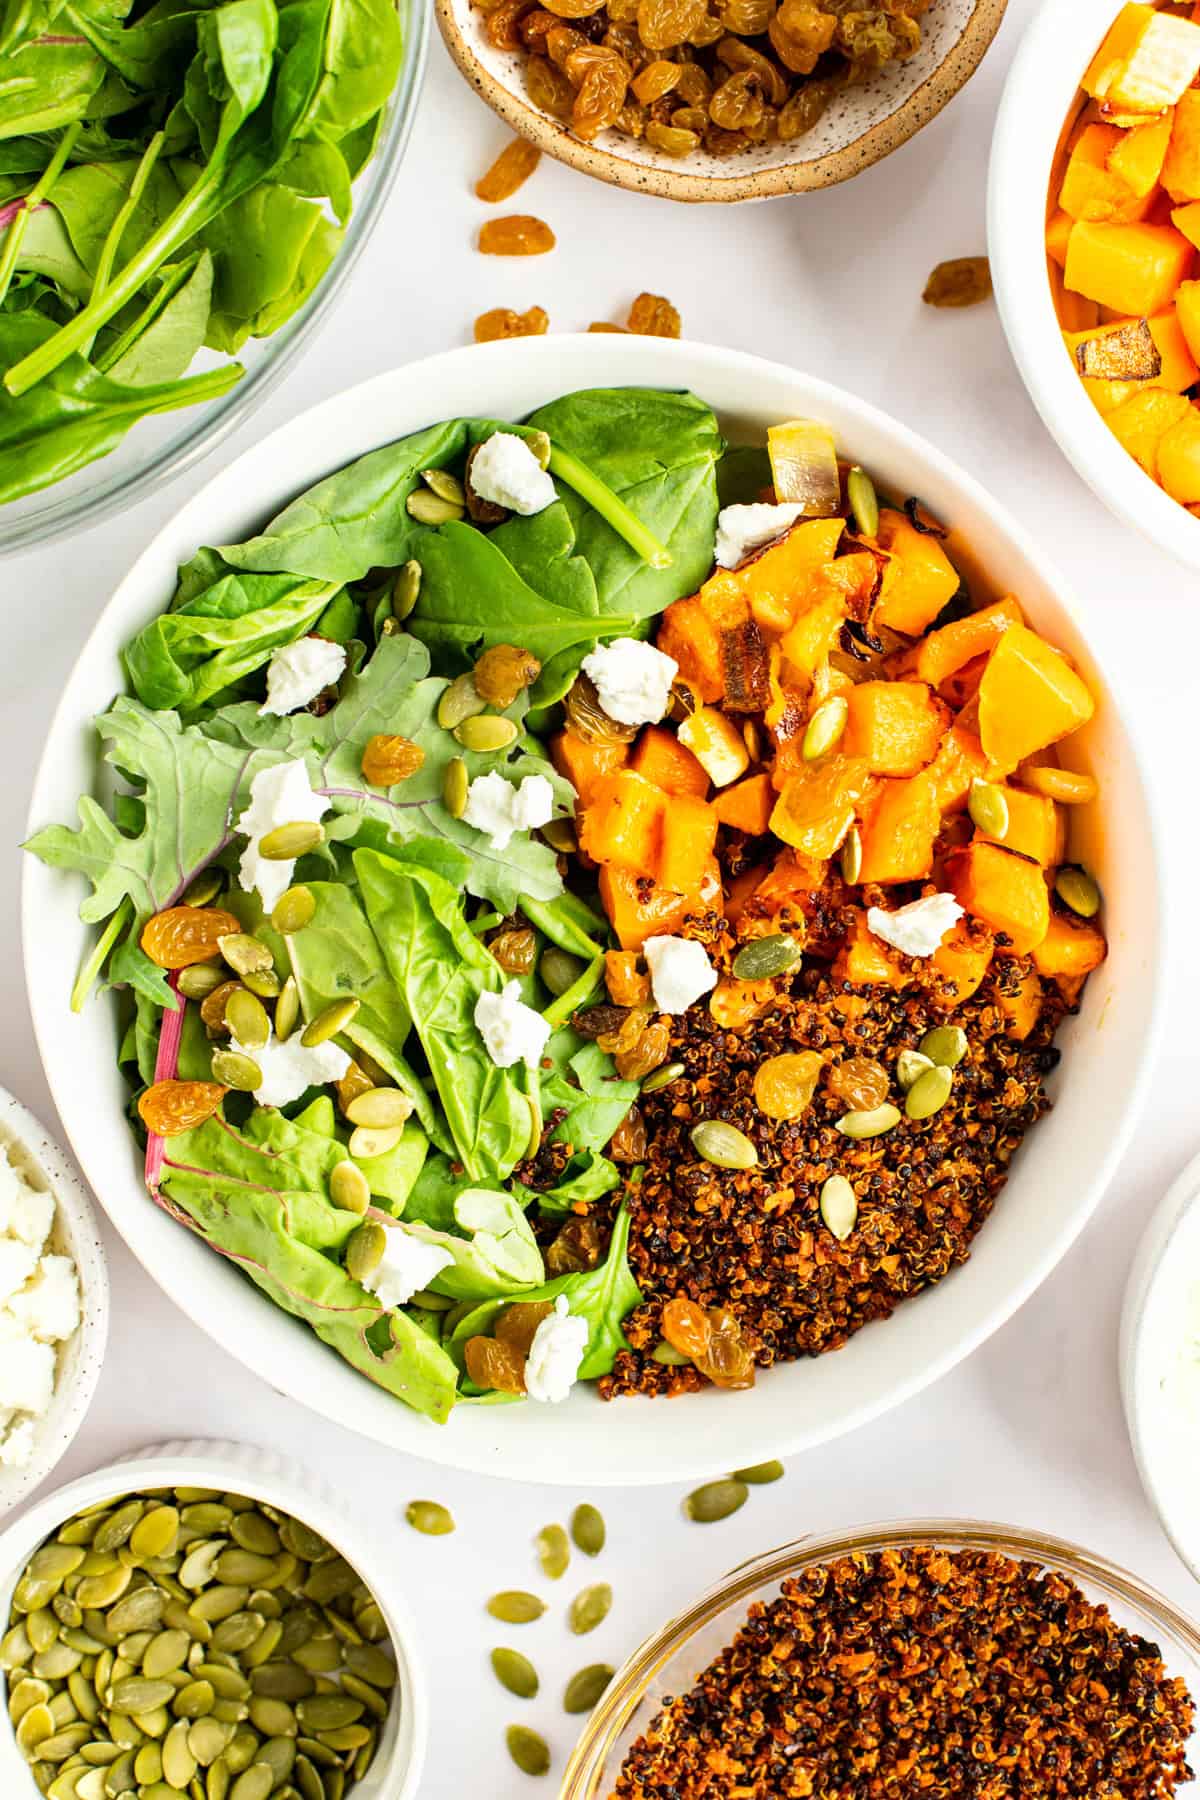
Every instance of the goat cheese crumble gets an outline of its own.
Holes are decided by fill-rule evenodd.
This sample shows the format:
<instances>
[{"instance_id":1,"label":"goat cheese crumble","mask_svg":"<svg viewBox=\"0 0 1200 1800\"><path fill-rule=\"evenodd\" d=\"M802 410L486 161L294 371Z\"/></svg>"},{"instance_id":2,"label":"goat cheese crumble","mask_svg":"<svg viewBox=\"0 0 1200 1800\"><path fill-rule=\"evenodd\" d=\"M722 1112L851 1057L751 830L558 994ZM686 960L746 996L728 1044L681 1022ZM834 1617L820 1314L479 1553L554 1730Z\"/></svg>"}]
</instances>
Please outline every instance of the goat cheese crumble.
<instances>
[{"instance_id":1,"label":"goat cheese crumble","mask_svg":"<svg viewBox=\"0 0 1200 1800\"><path fill-rule=\"evenodd\" d=\"M272 1034L265 1046L250 1049L231 1038L231 1049L250 1058L260 1069L263 1079L253 1096L256 1104L266 1107L282 1107L301 1097L309 1088L341 1080L350 1066L351 1058L331 1039L313 1047L305 1047L300 1041L301 1033L299 1028L283 1042Z\"/></svg>"},{"instance_id":2,"label":"goat cheese crumble","mask_svg":"<svg viewBox=\"0 0 1200 1800\"><path fill-rule=\"evenodd\" d=\"M239 861L239 880L244 891L257 889L265 911L270 912L291 884L296 860L272 860L261 857L257 847L262 837L280 825L300 821L319 822L328 810L328 800L312 791L305 762L298 758L260 770L250 784L250 803L237 820L234 828L249 839Z\"/></svg>"},{"instance_id":3,"label":"goat cheese crumble","mask_svg":"<svg viewBox=\"0 0 1200 1800\"><path fill-rule=\"evenodd\" d=\"M37 1420L48 1410L54 1395L58 1344L72 1336L80 1324L80 1298L77 1272L70 1257L46 1251L55 1218L54 1194L33 1187L0 1149L0 1467L24 1468L33 1454Z\"/></svg>"},{"instance_id":4,"label":"goat cheese crumble","mask_svg":"<svg viewBox=\"0 0 1200 1800\"><path fill-rule=\"evenodd\" d=\"M425 1288L445 1268L453 1263L453 1256L441 1245L428 1243L399 1226L387 1226L384 1254L377 1267L361 1284L377 1297L384 1308L390 1311L407 1304L415 1293Z\"/></svg>"},{"instance_id":5,"label":"goat cheese crumble","mask_svg":"<svg viewBox=\"0 0 1200 1800\"><path fill-rule=\"evenodd\" d=\"M870 931L908 956L927 957L936 951L947 932L952 929L964 910L950 893L940 892L911 902L892 913L874 906L868 909L867 922Z\"/></svg>"},{"instance_id":6,"label":"goat cheese crumble","mask_svg":"<svg viewBox=\"0 0 1200 1800\"><path fill-rule=\"evenodd\" d=\"M714 557L718 567L733 569L754 551L770 543L782 535L805 514L803 503L754 503L732 505L722 509L718 515Z\"/></svg>"},{"instance_id":7,"label":"goat cheese crumble","mask_svg":"<svg viewBox=\"0 0 1200 1800\"><path fill-rule=\"evenodd\" d=\"M651 936L645 942L643 951L650 973L653 995L659 1010L673 1014L683 1013L698 999L716 985L717 974L702 944L676 936Z\"/></svg>"},{"instance_id":8,"label":"goat cheese crumble","mask_svg":"<svg viewBox=\"0 0 1200 1800\"><path fill-rule=\"evenodd\" d=\"M535 1068L543 1055L551 1027L542 1015L520 1001L520 983L514 980L506 984L501 993L485 992L479 996L474 1011L474 1022L483 1039L490 1058L497 1067L506 1068L523 1061L529 1068Z\"/></svg>"},{"instance_id":9,"label":"goat cheese crumble","mask_svg":"<svg viewBox=\"0 0 1200 1800\"><path fill-rule=\"evenodd\" d=\"M480 498L524 516L538 513L557 500L557 492L550 474L542 467L524 439L516 434L501 431L494 433L480 445L471 463L469 484Z\"/></svg>"},{"instance_id":10,"label":"goat cheese crumble","mask_svg":"<svg viewBox=\"0 0 1200 1800\"><path fill-rule=\"evenodd\" d=\"M526 776L515 786L495 770L473 780L469 787L467 804L463 817L466 823L489 836L492 849L506 849L517 831L533 829L547 823L553 816L553 790L548 778L540 775Z\"/></svg>"},{"instance_id":11,"label":"goat cheese crumble","mask_svg":"<svg viewBox=\"0 0 1200 1800\"><path fill-rule=\"evenodd\" d=\"M307 706L325 689L339 680L346 667L347 655L344 646L315 635L308 635L292 643L279 647L272 653L267 671L267 697L259 709L260 715L284 716Z\"/></svg>"},{"instance_id":12,"label":"goat cheese crumble","mask_svg":"<svg viewBox=\"0 0 1200 1800\"><path fill-rule=\"evenodd\" d=\"M665 715L669 701L672 684L678 672L677 661L647 643L624 636L599 646L583 659L582 667L595 686L602 709L614 721L628 725L655 723Z\"/></svg>"},{"instance_id":13,"label":"goat cheese crumble","mask_svg":"<svg viewBox=\"0 0 1200 1800\"><path fill-rule=\"evenodd\" d=\"M566 1399L576 1380L588 1346L588 1327L585 1319L571 1315L566 1297L560 1294L555 1301L554 1311L538 1325L529 1350L525 1370L525 1385L528 1398L538 1402L556 1404Z\"/></svg>"}]
</instances>

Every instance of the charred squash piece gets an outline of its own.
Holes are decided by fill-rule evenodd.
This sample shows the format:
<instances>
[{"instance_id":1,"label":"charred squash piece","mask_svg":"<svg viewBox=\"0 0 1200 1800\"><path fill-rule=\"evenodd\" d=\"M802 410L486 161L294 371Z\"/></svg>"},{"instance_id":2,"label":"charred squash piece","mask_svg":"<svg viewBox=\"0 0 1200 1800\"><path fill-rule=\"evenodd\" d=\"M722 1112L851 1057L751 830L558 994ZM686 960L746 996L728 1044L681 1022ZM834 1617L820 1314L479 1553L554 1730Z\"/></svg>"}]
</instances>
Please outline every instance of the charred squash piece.
<instances>
[{"instance_id":1,"label":"charred squash piece","mask_svg":"<svg viewBox=\"0 0 1200 1800\"><path fill-rule=\"evenodd\" d=\"M909 976L889 960L886 946L869 931L865 911L856 908L844 941L834 960L831 971L834 982L845 982L855 986L882 986L900 988L909 984Z\"/></svg>"},{"instance_id":2,"label":"charred squash piece","mask_svg":"<svg viewBox=\"0 0 1200 1800\"><path fill-rule=\"evenodd\" d=\"M880 546L891 553L873 620L905 635L916 637L926 630L959 588L959 575L936 537L919 531L902 514L887 508L881 510L877 538Z\"/></svg>"},{"instance_id":3,"label":"charred squash piece","mask_svg":"<svg viewBox=\"0 0 1200 1800\"><path fill-rule=\"evenodd\" d=\"M841 746L845 755L864 758L872 773L896 777L914 776L933 759L949 720L949 712L924 682L894 681L862 681L849 692L847 720Z\"/></svg>"},{"instance_id":4,"label":"charred squash piece","mask_svg":"<svg viewBox=\"0 0 1200 1800\"><path fill-rule=\"evenodd\" d=\"M971 996L982 983L991 965L994 949L993 934L980 920L962 918L957 921L953 929L943 940L929 960L941 980L954 983L956 1000L960 1003Z\"/></svg>"},{"instance_id":5,"label":"charred squash piece","mask_svg":"<svg viewBox=\"0 0 1200 1800\"><path fill-rule=\"evenodd\" d=\"M1010 624L1024 624L1021 607L1013 596L1005 596L998 601L928 634L916 647L913 669L918 679L939 691L947 680L975 658L988 652Z\"/></svg>"},{"instance_id":6,"label":"charred squash piece","mask_svg":"<svg viewBox=\"0 0 1200 1800\"><path fill-rule=\"evenodd\" d=\"M1046 936L1050 917L1048 892L1043 870L1034 862L987 842L976 841L947 860L947 876L950 889L967 912L1010 940L1008 948L1019 955L1033 952Z\"/></svg>"},{"instance_id":7,"label":"charred squash piece","mask_svg":"<svg viewBox=\"0 0 1200 1800\"><path fill-rule=\"evenodd\" d=\"M767 649L759 625L752 617L730 628L722 628L720 638L725 706L732 711L757 712L766 710L771 698Z\"/></svg>"},{"instance_id":8,"label":"charred squash piece","mask_svg":"<svg viewBox=\"0 0 1200 1800\"><path fill-rule=\"evenodd\" d=\"M720 872L714 859L706 869L698 891L690 895L681 895L664 889L650 878L610 864L602 867L599 876L599 889L602 903L622 949L639 950L650 935L672 935L692 914L723 911Z\"/></svg>"},{"instance_id":9,"label":"charred squash piece","mask_svg":"<svg viewBox=\"0 0 1200 1800\"><path fill-rule=\"evenodd\" d=\"M1033 951L1034 964L1039 973L1048 978L1082 978L1103 962L1108 951L1103 933L1094 921L1084 920L1057 910L1050 915L1047 932Z\"/></svg>"},{"instance_id":10,"label":"charred squash piece","mask_svg":"<svg viewBox=\"0 0 1200 1800\"><path fill-rule=\"evenodd\" d=\"M599 782L622 766L628 755L628 745L620 742L595 742L587 740L568 729L556 734L551 741L551 755L555 768L575 788L579 805L586 805L592 797Z\"/></svg>"},{"instance_id":11,"label":"charred squash piece","mask_svg":"<svg viewBox=\"0 0 1200 1800\"><path fill-rule=\"evenodd\" d=\"M1123 381L1142 381L1157 378L1162 370L1162 356L1151 334L1148 320L1141 318L1113 328L1086 335L1075 349L1076 365L1081 376L1091 379Z\"/></svg>"}]
</instances>

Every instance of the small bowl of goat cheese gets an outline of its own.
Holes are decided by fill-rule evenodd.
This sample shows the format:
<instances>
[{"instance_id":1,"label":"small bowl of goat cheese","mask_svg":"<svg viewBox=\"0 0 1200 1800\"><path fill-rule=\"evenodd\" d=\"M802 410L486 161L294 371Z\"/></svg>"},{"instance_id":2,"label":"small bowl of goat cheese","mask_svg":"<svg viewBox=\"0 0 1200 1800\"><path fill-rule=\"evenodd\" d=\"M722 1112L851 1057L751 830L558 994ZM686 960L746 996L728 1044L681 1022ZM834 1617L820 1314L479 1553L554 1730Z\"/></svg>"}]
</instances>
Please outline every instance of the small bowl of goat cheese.
<instances>
[{"instance_id":1,"label":"small bowl of goat cheese","mask_svg":"<svg viewBox=\"0 0 1200 1800\"><path fill-rule=\"evenodd\" d=\"M95 1393L108 1334L109 1296L106 1262L93 1207L85 1187L39 1122L14 1096L0 1087L0 1516L26 1498L52 1471L73 1441Z\"/></svg>"}]
</instances>

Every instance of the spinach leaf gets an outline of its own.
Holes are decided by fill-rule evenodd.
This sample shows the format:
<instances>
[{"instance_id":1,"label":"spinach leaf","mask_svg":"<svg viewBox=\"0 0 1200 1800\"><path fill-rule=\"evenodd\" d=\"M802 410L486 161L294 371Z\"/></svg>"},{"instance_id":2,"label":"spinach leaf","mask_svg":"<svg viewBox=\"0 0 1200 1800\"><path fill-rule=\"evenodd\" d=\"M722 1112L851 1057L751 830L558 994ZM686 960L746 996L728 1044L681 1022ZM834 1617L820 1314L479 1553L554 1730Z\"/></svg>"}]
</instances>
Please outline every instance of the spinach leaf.
<instances>
[{"instance_id":1,"label":"spinach leaf","mask_svg":"<svg viewBox=\"0 0 1200 1800\"><path fill-rule=\"evenodd\" d=\"M360 1001L360 1009L352 1023L359 1042L363 1031L375 1042L401 1052L412 1024L405 1000L391 975L386 960L354 890L346 883L335 881L307 881L317 907L311 923L286 941L286 951L298 985L303 1016L310 1020L332 1003L353 996Z\"/></svg>"},{"instance_id":2,"label":"spinach leaf","mask_svg":"<svg viewBox=\"0 0 1200 1800\"><path fill-rule=\"evenodd\" d=\"M106 981L112 986L127 985L150 1000L161 1009L178 1010L180 1000L168 983L166 971L152 961L141 948L136 936L131 935L116 947L108 966Z\"/></svg>"},{"instance_id":3,"label":"spinach leaf","mask_svg":"<svg viewBox=\"0 0 1200 1800\"><path fill-rule=\"evenodd\" d=\"M577 1204L592 1202L620 1186L621 1176L616 1164L593 1150L573 1157L564 1178L551 1189L533 1189L516 1182L512 1187L525 1208L536 1204L542 1215L560 1216L572 1211Z\"/></svg>"},{"instance_id":4,"label":"spinach leaf","mask_svg":"<svg viewBox=\"0 0 1200 1800\"><path fill-rule=\"evenodd\" d=\"M433 1291L457 1300L481 1299L496 1295L509 1295L537 1285L545 1276L542 1256L522 1208L512 1196L500 1190L462 1185L452 1202L453 1230L441 1230L408 1218L399 1227L425 1243L440 1247L453 1257L453 1261L429 1283Z\"/></svg>"},{"instance_id":5,"label":"spinach leaf","mask_svg":"<svg viewBox=\"0 0 1200 1800\"><path fill-rule=\"evenodd\" d=\"M541 1082L543 1113L548 1118L561 1107L566 1113L551 1134L551 1141L569 1144L574 1152L603 1152L639 1094L639 1083L624 1081L615 1075L612 1059L593 1042L586 1041L568 1025L552 1033L546 1052L554 1067L543 1071Z\"/></svg>"},{"instance_id":6,"label":"spinach leaf","mask_svg":"<svg viewBox=\"0 0 1200 1800\"><path fill-rule=\"evenodd\" d=\"M382 111L396 82L401 63L402 37L398 13L391 0L330 0L326 28L321 36L323 72L303 122L304 135L332 143L368 124Z\"/></svg>"},{"instance_id":7,"label":"spinach leaf","mask_svg":"<svg viewBox=\"0 0 1200 1800\"><path fill-rule=\"evenodd\" d=\"M213 263L207 251L183 264L162 269L159 292L133 331L121 334L103 360L103 371L110 379L136 385L176 379L185 372L204 342L211 307Z\"/></svg>"},{"instance_id":8,"label":"spinach leaf","mask_svg":"<svg viewBox=\"0 0 1200 1800\"><path fill-rule=\"evenodd\" d=\"M439 876L417 864L404 865L368 849L354 853L353 862L367 916L404 998L423 1048L460 1161L472 1181L504 1180L527 1149L531 1130L531 1074L523 1065L503 1070L493 1064L473 1019L475 1004L483 992L499 992L505 981L497 964L466 926L460 894Z\"/></svg>"},{"instance_id":9,"label":"spinach leaf","mask_svg":"<svg viewBox=\"0 0 1200 1800\"><path fill-rule=\"evenodd\" d=\"M91 279L88 271L75 253L60 215L48 202L29 212L16 260L16 269L42 276L54 284L61 295L71 303L84 299L90 291ZM11 312L14 294L10 291L6 308ZM22 347L14 342L13 353L18 352Z\"/></svg>"},{"instance_id":10,"label":"spinach leaf","mask_svg":"<svg viewBox=\"0 0 1200 1800\"><path fill-rule=\"evenodd\" d=\"M26 41L21 47L0 57L0 140L49 132L85 118L105 80L106 64L87 43L71 38L57 42L51 35Z\"/></svg>"},{"instance_id":11,"label":"spinach leaf","mask_svg":"<svg viewBox=\"0 0 1200 1800\"><path fill-rule=\"evenodd\" d=\"M277 183L266 180L225 208L203 231L202 240L215 259L213 315L208 327L208 344L216 349L235 353L249 337L264 335L263 324L275 309L292 295L301 279L306 253L322 222L321 210ZM318 279L340 238L335 232L331 243L322 235Z\"/></svg>"},{"instance_id":12,"label":"spinach leaf","mask_svg":"<svg viewBox=\"0 0 1200 1800\"><path fill-rule=\"evenodd\" d=\"M403 1211L410 1192L419 1176L429 1148L429 1139L415 1119L409 1119L405 1124L399 1141L391 1150L372 1158L355 1158L367 1179L372 1196L388 1201L392 1210L398 1215Z\"/></svg>"}]
</instances>

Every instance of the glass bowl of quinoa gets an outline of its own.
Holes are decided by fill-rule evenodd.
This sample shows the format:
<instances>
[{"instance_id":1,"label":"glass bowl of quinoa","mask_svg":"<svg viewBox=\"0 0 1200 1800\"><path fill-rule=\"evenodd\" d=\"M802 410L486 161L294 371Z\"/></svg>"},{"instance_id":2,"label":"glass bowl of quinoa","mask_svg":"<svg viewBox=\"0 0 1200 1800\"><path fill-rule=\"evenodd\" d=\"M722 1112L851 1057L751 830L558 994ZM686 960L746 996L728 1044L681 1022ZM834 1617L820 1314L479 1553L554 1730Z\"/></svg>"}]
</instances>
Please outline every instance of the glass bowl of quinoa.
<instances>
[{"instance_id":1,"label":"glass bowl of quinoa","mask_svg":"<svg viewBox=\"0 0 1200 1800\"><path fill-rule=\"evenodd\" d=\"M1129 1572L1066 1541L997 1524L935 1520L880 1524L787 1544L735 1569L633 1653L590 1719L565 1775L562 1800L781 1800L819 1794L822 1800L886 1800L919 1792L945 1799L1167 1800L1192 1780L1199 1753L1193 1695L1200 1691L1200 1626Z\"/></svg>"}]
</instances>

